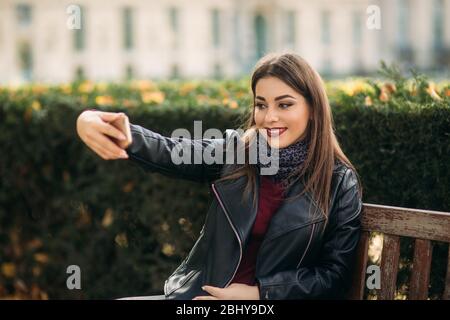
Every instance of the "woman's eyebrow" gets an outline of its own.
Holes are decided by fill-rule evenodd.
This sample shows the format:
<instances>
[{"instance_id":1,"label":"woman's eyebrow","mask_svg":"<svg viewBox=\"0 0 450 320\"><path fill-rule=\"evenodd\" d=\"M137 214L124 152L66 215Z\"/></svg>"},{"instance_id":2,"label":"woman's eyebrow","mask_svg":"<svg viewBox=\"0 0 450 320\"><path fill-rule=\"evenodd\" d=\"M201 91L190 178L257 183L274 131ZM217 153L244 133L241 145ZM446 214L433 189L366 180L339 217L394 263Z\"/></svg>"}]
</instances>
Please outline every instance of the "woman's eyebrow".
<instances>
[{"instance_id":1,"label":"woman's eyebrow","mask_svg":"<svg viewBox=\"0 0 450 320\"><path fill-rule=\"evenodd\" d=\"M295 98L291 96L286 94L286 95L279 96L274 99L276 101L280 100L284 98L290 98L295 99ZM256 96L256 99L263 100L261 101L266 101L266 99L265 98L260 96Z\"/></svg>"}]
</instances>

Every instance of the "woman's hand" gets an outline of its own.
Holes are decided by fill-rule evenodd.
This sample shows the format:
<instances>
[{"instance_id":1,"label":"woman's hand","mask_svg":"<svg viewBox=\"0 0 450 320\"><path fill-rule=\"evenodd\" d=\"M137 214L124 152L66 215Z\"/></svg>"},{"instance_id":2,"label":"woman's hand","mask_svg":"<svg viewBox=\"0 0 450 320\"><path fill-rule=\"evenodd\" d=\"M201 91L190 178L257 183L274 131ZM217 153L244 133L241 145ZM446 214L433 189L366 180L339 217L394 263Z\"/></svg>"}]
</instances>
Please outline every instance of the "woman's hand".
<instances>
[{"instance_id":1,"label":"woman's hand","mask_svg":"<svg viewBox=\"0 0 450 320\"><path fill-rule=\"evenodd\" d=\"M234 283L225 288L222 288L210 286L203 286L202 289L207 292L211 294L211 296L197 296L192 300L259 300L259 290L258 286L251 286L244 284Z\"/></svg>"},{"instance_id":2,"label":"woman's hand","mask_svg":"<svg viewBox=\"0 0 450 320\"><path fill-rule=\"evenodd\" d=\"M129 158L126 152L110 139L110 137L120 140L126 140L124 134L110 123L122 116L127 116L123 113L106 112L89 110L81 113L77 120L77 132L82 141L92 150L105 160L124 159Z\"/></svg>"}]
</instances>

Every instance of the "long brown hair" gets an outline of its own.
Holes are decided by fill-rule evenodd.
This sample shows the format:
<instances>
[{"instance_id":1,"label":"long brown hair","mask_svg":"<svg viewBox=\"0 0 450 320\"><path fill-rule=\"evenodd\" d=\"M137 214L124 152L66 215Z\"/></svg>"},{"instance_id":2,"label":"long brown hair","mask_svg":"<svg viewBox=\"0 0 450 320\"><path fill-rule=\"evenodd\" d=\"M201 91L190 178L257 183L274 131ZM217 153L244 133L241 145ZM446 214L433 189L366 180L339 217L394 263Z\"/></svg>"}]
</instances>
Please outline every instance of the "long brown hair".
<instances>
[{"instance_id":1,"label":"long brown hair","mask_svg":"<svg viewBox=\"0 0 450 320\"><path fill-rule=\"evenodd\" d=\"M330 107L323 82L320 76L305 60L295 53L287 53L277 54L273 53L265 56L257 62L251 80L251 86L253 94L253 106L243 126L245 131L244 138L246 154L245 163L218 180L236 179L244 175L248 178L244 196L253 192L255 202L256 192L255 194L257 174L256 168L249 163L248 151L255 138L256 126L254 117L256 84L261 79L267 77L275 77L284 82L304 97L309 105L311 118L306 129L305 137L309 143L308 155L303 165L298 169L291 173L291 177L303 179L305 187L298 197L305 193L309 194L327 220L330 203L330 193L333 170L337 159L356 172L355 168L343 152L335 136L332 116Z\"/></svg>"}]
</instances>

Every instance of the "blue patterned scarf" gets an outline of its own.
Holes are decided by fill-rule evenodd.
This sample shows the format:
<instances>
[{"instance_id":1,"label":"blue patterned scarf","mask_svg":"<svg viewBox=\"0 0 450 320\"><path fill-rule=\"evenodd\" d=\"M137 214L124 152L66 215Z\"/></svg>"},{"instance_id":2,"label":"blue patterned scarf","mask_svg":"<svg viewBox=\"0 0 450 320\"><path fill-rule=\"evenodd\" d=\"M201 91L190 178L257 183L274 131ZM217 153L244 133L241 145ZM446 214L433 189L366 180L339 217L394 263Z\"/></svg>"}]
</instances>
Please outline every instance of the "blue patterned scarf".
<instances>
[{"instance_id":1,"label":"blue patterned scarf","mask_svg":"<svg viewBox=\"0 0 450 320\"><path fill-rule=\"evenodd\" d=\"M280 148L277 156L275 152L274 157L275 162L278 158L279 164L279 169L277 173L271 176L275 182L281 183L287 185L289 180L287 179L292 172L300 168L306 159L308 152L309 142L308 144L307 139L303 139L296 142L284 148ZM264 167L269 167L271 163L267 164L262 164L259 157L260 143L263 143L267 146L265 150L268 156L270 157L272 153L271 151L272 149L267 142L265 138L260 135L260 137L257 141L258 158L257 163L259 170Z\"/></svg>"}]
</instances>

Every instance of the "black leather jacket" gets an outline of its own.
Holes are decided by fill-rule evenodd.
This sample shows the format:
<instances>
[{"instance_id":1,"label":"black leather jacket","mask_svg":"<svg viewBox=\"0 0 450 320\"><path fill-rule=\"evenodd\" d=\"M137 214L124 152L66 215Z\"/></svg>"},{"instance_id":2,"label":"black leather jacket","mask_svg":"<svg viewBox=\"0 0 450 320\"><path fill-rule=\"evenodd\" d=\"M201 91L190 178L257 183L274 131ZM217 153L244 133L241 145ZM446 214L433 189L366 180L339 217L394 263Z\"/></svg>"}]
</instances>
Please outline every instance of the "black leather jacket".
<instances>
[{"instance_id":1,"label":"black leather jacket","mask_svg":"<svg viewBox=\"0 0 450 320\"><path fill-rule=\"evenodd\" d=\"M305 194L294 201L284 201L276 215L272 219L258 254L256 268L256 277L260 290L260 299L343 299L349 286L353 263L360 234L360 215L362 204L358 191L357 177L354 171L341 164L336 164L333 174L329 220L324 231L324 219L322 214L310 217L311 208L318 208L309 194ZM171 159L171 151L180 140L165 137L137 125L131 125L133 142L127 149L131 161L144 169L174 177L209 183L214 197L198 239L186 258L165 282L164 293L167 299L191 299L198 295L209 295L200 288L205 284L225 288L231 281L236 273L246 247L258 209L252 205L252 197L241 201L247 177L215 183L228 165L185 164L175 165ZM207 146L224 143L225 139L207 139L197 140L183 139L181 143L193 146L196 152ZM299 180L289 189L288 196L297 195L305 186Z\"/></svg>"}]
</instances>

